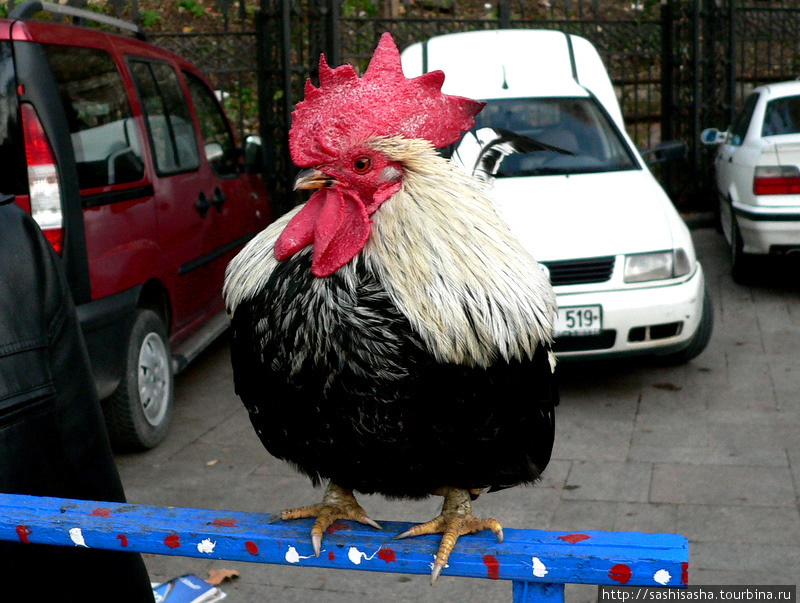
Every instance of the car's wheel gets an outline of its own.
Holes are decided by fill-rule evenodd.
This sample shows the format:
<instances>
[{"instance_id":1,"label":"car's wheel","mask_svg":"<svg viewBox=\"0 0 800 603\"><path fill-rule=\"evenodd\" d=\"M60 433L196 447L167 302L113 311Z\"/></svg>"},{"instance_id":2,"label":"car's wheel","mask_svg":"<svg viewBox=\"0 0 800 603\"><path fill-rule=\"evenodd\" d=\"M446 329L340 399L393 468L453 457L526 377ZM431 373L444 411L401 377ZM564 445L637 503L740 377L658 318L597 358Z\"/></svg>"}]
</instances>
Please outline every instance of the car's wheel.
<instances>
[{"instance_id":1,"label":"car's wheel","mask_svg":"<svg viewBox=\"0 0 800 603\"><path fill-rule=\"evenodd\" d=\"M752 275L752 267L753 259L751 255L743 252L743 243L741 235L733 210L731 208L730 223L730 246L731 272L733 280L740 284L748 284L749 279Z\"/></svg>"},{"instance_id":2,"label":"car's wheel","mask_svg":"<svg viewBox=\"0 0 800 603\"><path fill-rule=\"evenodd\" d=\"M697 357L707 346L709 342L713 331L714 319L714 312L712 300L707 285L704 290L704 296L700 322L696 331L686 348L680 352L672 354L666 357L669 363L679 364L683 364Z\"/></svg>"},{"instance_id":3,"label":"car's wheel","mask_svg":"<svg viewBox=\"0 0 800 603\"><path fill-rule=\"evenodd\" d=\"M106 401L105 412L112 445L116 450L137 451L151 449L160 443L166 436L174 405L174 390L170 348L166 328L158 314L148 309L138 309L126 349L126 365L122 380L114 394Z\"/></svg>"}]
</instances>

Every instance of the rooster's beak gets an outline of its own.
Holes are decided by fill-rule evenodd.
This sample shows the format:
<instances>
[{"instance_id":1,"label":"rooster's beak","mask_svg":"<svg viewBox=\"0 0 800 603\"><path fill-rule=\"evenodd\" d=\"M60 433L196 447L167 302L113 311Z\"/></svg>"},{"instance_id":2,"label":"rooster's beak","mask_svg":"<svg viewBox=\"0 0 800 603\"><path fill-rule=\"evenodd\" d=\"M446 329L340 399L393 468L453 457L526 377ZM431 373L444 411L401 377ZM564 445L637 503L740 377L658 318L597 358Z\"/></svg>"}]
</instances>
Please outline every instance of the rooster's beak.
<instances>
[{"instance_id":1,"label":"rooster's beak","mask_svg":"<svg viewBox=\"0 0 800 603\"><path fill-rule=\"evenodd\" d=\"M318 189L333 184L333 178L314 168L309 168L299 173L294 182L294 190L303 189Z\"/></svg>"}]
</instances>

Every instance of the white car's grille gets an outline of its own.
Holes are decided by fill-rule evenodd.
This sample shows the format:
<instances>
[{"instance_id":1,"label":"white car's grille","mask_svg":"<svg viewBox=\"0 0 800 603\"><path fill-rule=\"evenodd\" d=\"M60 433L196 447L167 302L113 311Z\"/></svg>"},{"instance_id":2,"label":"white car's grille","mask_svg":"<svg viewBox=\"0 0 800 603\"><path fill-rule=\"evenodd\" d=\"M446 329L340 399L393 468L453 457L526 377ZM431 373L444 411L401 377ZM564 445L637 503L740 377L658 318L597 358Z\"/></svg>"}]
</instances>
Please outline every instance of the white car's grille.
<instances>
[{"instance_id":1,"label":"white car's grille","mask_svg":"<svg viewBox=\"0 0 800 603\"><path fill-rule=\"evenodd\" d=\"M615 256L548 262L541 262L549 269L551 282L555 286L606 282L610 278L614 268Z\"/></svg>"}]
</instances>

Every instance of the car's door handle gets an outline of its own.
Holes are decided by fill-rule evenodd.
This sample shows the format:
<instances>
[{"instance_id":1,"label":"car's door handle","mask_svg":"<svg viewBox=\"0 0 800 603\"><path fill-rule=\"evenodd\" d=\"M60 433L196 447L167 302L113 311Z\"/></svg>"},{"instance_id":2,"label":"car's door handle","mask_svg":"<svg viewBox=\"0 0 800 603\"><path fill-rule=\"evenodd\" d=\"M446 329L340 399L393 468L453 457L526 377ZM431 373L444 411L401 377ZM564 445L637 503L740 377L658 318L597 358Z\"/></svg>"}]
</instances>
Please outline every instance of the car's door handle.
<instances>
[{"instance_id":1,"label":"car's door handle","mask_svg":"<svg viewBox=\"0 0 800 603\"><path fill-rule=\"evenodd\" d=\"M213 202L209 200L205 193L201 191L197 200L195 206L198 212L202 218L205 218Z\"/></svg>"},{"instance_id":2,"label":"car's door handle","mask_svg":"<svg viewBox=\"0 0 800 603\"><path fill-rule=\"evenodd\" d=\"M222 212L222 206L226 200L226 196L224 195L219 187L216 187L214 193L211 203L214 205L218 212Z\"/></svg>"}]
</instances>

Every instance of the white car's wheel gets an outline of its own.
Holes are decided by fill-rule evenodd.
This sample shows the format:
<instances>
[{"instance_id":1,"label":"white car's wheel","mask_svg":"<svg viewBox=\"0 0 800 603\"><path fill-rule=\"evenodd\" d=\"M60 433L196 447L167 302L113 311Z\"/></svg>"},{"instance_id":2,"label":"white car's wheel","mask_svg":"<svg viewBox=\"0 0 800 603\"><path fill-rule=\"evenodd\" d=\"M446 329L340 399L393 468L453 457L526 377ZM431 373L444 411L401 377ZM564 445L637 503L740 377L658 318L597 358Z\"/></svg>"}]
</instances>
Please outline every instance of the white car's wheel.
<instances>
[{"instance_id":1,"label":"white car's wheel","mask_svg":"<svg viewBox=\"0 0 800 603\"><path fill-rule=\"evenodd\" d=\"M733 211L731 207L730 218L730 246L731 272L733 280L740 284L748 284L749 279L752 274L752 265L753 259L751 255L743 252L743 243L738 225Z\"/></svg>"}]
</instances>

